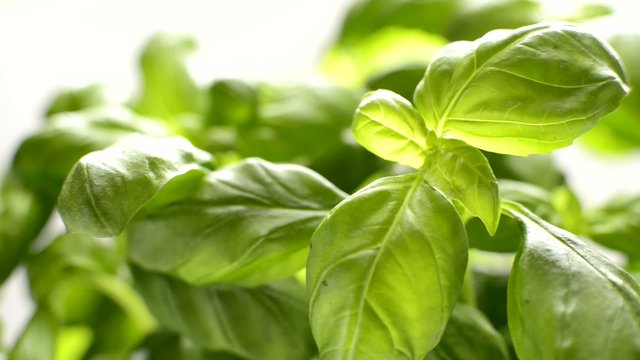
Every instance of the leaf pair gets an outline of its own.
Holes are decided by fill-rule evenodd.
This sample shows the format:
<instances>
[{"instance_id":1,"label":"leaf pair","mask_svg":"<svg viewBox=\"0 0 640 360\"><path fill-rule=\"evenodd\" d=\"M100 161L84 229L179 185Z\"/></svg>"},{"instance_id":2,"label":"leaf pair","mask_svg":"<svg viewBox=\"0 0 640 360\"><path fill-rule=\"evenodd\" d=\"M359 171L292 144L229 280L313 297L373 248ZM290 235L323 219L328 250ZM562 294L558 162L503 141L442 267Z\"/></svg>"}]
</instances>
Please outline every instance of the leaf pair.
<instances>
[{"instance_id":1,"label":"leaf pair","mask_svg":"<svg viewBox=\"0 0 640 360\"><path fill-rule=\"evenodd\" d=\"M408 101L388 91L380 90L366 96L358 110L354 122L354 133L364 146L385 159L396 161L418 168L422 166L427 142L427 130L435 132L438 137L455 138L481 149L504 154L523 155L549 152L568 145L578 136L593 126L599 118L617 107L627 90L619 61L608 47L595 37L571 25L548 23L529 26L510 31L504 30L493 31L473 42L457 42L447 45L436 54L414 94L415 111Z\"/></svg>"}]
</instances>

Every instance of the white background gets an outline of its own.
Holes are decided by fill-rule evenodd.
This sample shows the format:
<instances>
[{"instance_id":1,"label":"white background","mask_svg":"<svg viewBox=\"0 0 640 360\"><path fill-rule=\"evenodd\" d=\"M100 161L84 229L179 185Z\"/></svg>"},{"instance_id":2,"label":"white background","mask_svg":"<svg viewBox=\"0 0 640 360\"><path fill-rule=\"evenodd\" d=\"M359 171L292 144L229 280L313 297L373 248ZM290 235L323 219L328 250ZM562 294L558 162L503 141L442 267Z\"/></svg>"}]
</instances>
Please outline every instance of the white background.
<instances>
[{"instance_id":1,"label":"white background","mask_svg":"<svg viewBox=\"0 0 640 360\"><path fill-rule=\"evenodd\" d=\"M15 148L22 139L37 128L42 120L43 108L59 88L66 86L81 86L93 83L108 83L117 97L127 98L134 94L138 80L137 59L141 44L158 30L191 34L198 38L200 50L192 62L195 78L207 81L222 77L302 82L312 78L317 61L332 39L350 0L243 0L209 1L115 0L108 1L86 0L0 0L0 175L8 165ZM640 192L640 154L620 159L602 158L572 146L557 154L558 161L569 171L569 180L587 205L599 204L613 194ZM0 320L3 324L3 342L8 345L13 342L32 310L24 284L24 271L18 271L0 291ZM631 0L615 2L626 8L622 14L630 18L638 13Z\"/></svg>"}]
</instances>

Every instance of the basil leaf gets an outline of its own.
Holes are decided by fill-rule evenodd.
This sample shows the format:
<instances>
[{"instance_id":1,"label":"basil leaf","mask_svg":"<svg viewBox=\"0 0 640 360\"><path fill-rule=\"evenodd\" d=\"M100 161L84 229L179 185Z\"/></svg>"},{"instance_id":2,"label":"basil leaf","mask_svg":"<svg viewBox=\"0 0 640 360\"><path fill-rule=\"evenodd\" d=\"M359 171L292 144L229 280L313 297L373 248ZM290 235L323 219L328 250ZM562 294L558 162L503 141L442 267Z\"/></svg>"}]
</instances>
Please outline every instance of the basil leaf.
<instances>
[{"instance_id":1,"label":"basil leaf","mask_svg":"<svg viewBox=\"0 0 640 360\"><path fill-rule=\"evenodd\" d=\"M622 252L631 258L640 260L640 195L625 197L618 197L603 206L588 213L587 212L588 232L588 236L595 241L605 246Z\"/></svg>"},{"instance_id":2,"label":"basil leaf","mask_svg":"<svg viewBox=\"0 0 640 360\"><path fill-rule=\"evenodd\" d=\"M150 310L164 327L185 336L198 346L213 351L225 351L247 359L308 359L313 351L312 341L308 325L306 295L303 287L294 280L276 283L266 286L254 288L227 287L193 287L180 281L132 267L136 283Z\"/></svg>"},{"instance_id":3,"label":"basil leaf","mask_svg":"<svg viewBox=\"0 0 640 360\"><path fill-rule=\"evenodd\" d=\"M536 23L543 19L543 15L540 2L533 0L491 0L493 1L481 2L475 1L467 2L468 6L459 13L453 21L447 32L447 37L452 40L472 40L482 36L489 31L496 29L512 29ZM504 15L509 13L509 17Z\"/></svg>"},{"instance_id":4,"label":"basil leaf","mask_svg":"<svg viewBox=\"0 0 640 360\"><path fill-rule=\"evenodd\" d=\"M618 108L603 118L601 122L591 131L585 134L584 142L596 150L607 153L616 153L628 151L640 147L640 95L638 91L640 87L640 33L618 33L607 40L619 55L623 63L628 78L628 82L633 91L623 100Z\"/></svg>"},{"instance_id":5,"label":"basil leaf","mask_svg":"<svg viewBox=\"0 0 640 360\"><path fill-rule=\"evenodd\" d=\"M289 86L283 87L265 85L258 86L258 99L257 118L238 127L237 150L243 157L259 157L276 162L293 162L306 165L315 159L342 146L344 133L349 127L355 109L358 103L358 95L353 91L336 87Z\"/></svg>"},{"instance_id":6,"label":"basil leaf","mask_svg":"<svg viewBox=\"0 0 640 360\"><path fill-rule=\"evenodd\" d=\"M459 303L454 309L443 335L441 342L427 356L424 360L467 360L472 359L501 360L505 360L509 359L506 345L503 338L492 326L485 316L478 310L471 306Z\"/></svg>"},{"instance_id":7,"label":"basil leaf","mask_svg":"<svg viewBox=\"0 0 640 360\"><path fill-rule=\"evenodd\" d=\"M103 106L109 103L103 86L99 85L90 85L85 87L76 89L63 89L52 101L48 107L46 114L47 117L64 112L73 112L85 109L99 106Z\"/></svg>"},{"instance_id":8,"label":"basil leaf","mask_svg":"<svg viewBox=\"0 0 640 360\"><path fill-rule=\"evenodd\" d=\"M9 360L54 360L57 332L58 334L58 323L54 316L45 308L38 308L32 317L9 355Z\"/></svg>"},{"instance_id":9,"label":"basil leaf","mask_svg":"<svg viewBox=\"0 0 640 360\"><path fill-rule=\"evenodd\" d=\"M423 74L428 62L442 46L446 45L446 40L441 37L415 29L410 29L399 27L387 27L367 35L366 37L358 41L344 44L339 43L333 46L326 55L322 64L322 69L334 83L355 88L361 88L367 79L387 70L409 65L420 66L420 74L411 91L414 89Z\"/></svg>"},{"instance_id":10,"label":"basil leaf","mask_svg":"<svg viewBox=\"0 0 640 360\"><path fill-rule=\"evenodd\" d=\"M493 252L508 253L516 252L522 240L522 233L518 222L510 216L504 213L500 215L499 222L496 232L492 235L489 234L485 225L477 218L472 218L465 223L465 227L470 247L481 250Z\"/></svg>"},{"instance_id":11,"label":"basil leaf","mask_svg":"<svg viewBox=\"0 0 640 360\"><path fill-rule=\"evenodd\" d=\"M518 357L526 359L588 358L601 359L636 359L640 357L640 285L627 273L571 234L547 223L517 204L511 203L504 206L522 222L525 234L525 240L516 257L509 281L508 300L509 326ZM600 324L596 329L593 324Z\"/></svg>"},{"instance_id":12,"label":"basil leaf","mask_svg":"<svg viewBox=\"0 0 640 360\"><path fill-rule=\"evenodd\" d=\"M388 90L377 90L366 95L356 110L352 127L355 138L362 146L384 159L401 163L417 169L421 167L425 160L425 150L427 146L427 136L425 127L418 114L409 101Z\"/></svg>"},{"instance_id":13,"label":"basil leaf","mask_svg":"<svg viewBox=\"0 0 640 360\"><path fill-rule=\"evenodd\" d=\"M153 210L131 225L129 231L129 256L132 261L144 268L176 276L192 284L237 283L248 285L262 284L289 277L304 266L312 233L330 209L347 196L316 173L298 165L277 165L258 159L248 159L236 165L210 173L189 198Z\"/></svg>"},{"instance_id":14,"label":"basil leaf","mask_svg":"<svg viewBox=\"0 0 640 360\"><path fill-rule=\"evenodd\" d=\"M438 34L444 34L463 1L457 0L408 0L404 1L388 0L365 0L356 2L349 10L343 23L339 36L339 43L357 43L371 34L380 29L394 26L402 28L419 29L427 33Z\"/></svg>"},{"instance_id":15,"label":"basil leaf","mask_svg":"<svg viewBox=\"0 0 640 360\"><path fill-rule=\"evenodd\" d=\"M111 358L121 358L133 349L155 326L155 321L146 309L143 301L127 281L116 276L123 259L118 255L117 250L84 234L67 234L56 239L49 246L39 253L31 257L27 263L32 293L39 307L47 308L54 314L60 326L71 326L82 325L92 338L88 340L85 357L99 356ZM55 351L71 351L67 347L61 331L58 340L59 347Z\"/></svg>"},{"instance_id":16,"label":"basil leaf","mask_svg":"<svg viewBox=\"0 0 640 360\"><path fill-rule=\"evenodd\" d=\"M392 91L407 99L412 97L416 87L424 75L426 64L407 64L396 67L394 67L378 73L367 80L366 88L370 90L385 89Z\"/></svg>"},{"instance_id":17,"label":"basil leaf","mask_svg":"<svg viewBox=\"0 0 640 360\"><path fill-rule=\"evenodd\" d=\"M255 87L243 81L239 80L227 79L229 80L220 80L213 83L208 90L209 105L208 114L208 121L212 124L240 126L254 120L257 116L258 100L258 95Z\"/></svg>"},{"instance_id":18,"label":"basil leaf","mask_svg":"<svg viewBox=\"0 0 640 360\"><path fill-rule=\"evenodd\" d=\"M173 123L181 115L189 113L201 113L204 108L204 94L192 78L186 65L186 59L197 47L195 40L187 36L160 34L152 38L146 45L140 59L140 64L143 78L142 93L133 108L141 114L161 118Z\"/></svg>"},{"instance_id":19,"label":"basil leaf","mask_svg":"<svg viewBox=\"0 0 640 360\"><path fill-rule=\"evenodd\" d=\"M460 202L472 215L481 219L491 235L495 234L498 227L500 216L500 197L498 191L498 183L487 160L479 150L469 146L462 141L445 139L435 140L428 150L424 166L421 170L428 182L445 194L448 198Z\"/></svg>"},{"instance_id":20,"label":"basil leaf","mask_svg":"<svg viewBox=\"0 0 640 360\"><path fill-rule=\"evenodd\" d=\"M0 284L9 277L12 271L23 259L32 243L47 223L56 201L51 197L43 194L25 185L21 179L11 170L4 178L0 188L0 250Z\"/></svg>"},{"instance_id":21,"label":"basil leaf","mask_svg":"<svg viewBox=\"0 0 640 360\"><path fill-rule=\"evenodd\" d=\"M53 197L58 197L62 185L69 172L77 161L84 155L90 152L102 149L133 133L164 134L166 130L150 121L135 114L126 108L116 107L90 109L73 113L61 114L51 117L44 128L28 138L21 144L15 156L13 166L15 170L28 186L46 193Z\"/></svg>"},{"instance_id":22,"label":"basil leaf","mask_svg":"<svg viewBox=\"0 0 640 360\"><path fill-rule=\"evenodd\" d=\"M453 206L418 174L382 178L364 188L337 206L321 224L314 234L307 269L307 285L311 293L310 316L314 336L322 358L392 358L398 356L414 359L421 358L438 343L461 290L467 259L467 243L463 227Z\"/></svg>"},{"instance_id":23,"label":"basil leaf","mask_svg":"<svg viewBox=\"0 0 640 360\"><path fill-rule=\"evenodd\" d=\"M492 152L519 155L546 153L568 145L578 136L594 126L599 118L616 108L627 92L621 65L608 46L594 36L568 24L543 23L512 30L496 30L473 42L457 42L447 45L431 61L424 77L415 92L414 103L425 121L428 129L435 131L438 136L460 139L475 147Z\"/></svg>"},{"instance_id":24,"label":"basil leaf","mask_svg":"<svg viewBox=\"0 0 640 360\"><path fill-rule=\"evenodd\" d=\"M513 180L528 183L550 190L565 183L564 175L553 160L552 155L544 154L534 154L524 157L484 152L496 177L496 178ZM544 173L544 176L539 175Z\"/></svg>"},{"instance_id":25,"label":"basil leaf","mask_svg":"<svg viewBox=\"0 0 640 360\"><path fill-rule=\"evenodd\" d=\"M211 161L209 154L202 152L182 138L155 138L138 135L133 135L104 150L91 153L85 156L75 165L64 184L60 196L58 205L60 213L69 232L84 232L96 237L106 237L118 235L137 212L147 203L172 179L193 171L203 172L201 165L208 166Z\"/></svg>"}]
</instances>

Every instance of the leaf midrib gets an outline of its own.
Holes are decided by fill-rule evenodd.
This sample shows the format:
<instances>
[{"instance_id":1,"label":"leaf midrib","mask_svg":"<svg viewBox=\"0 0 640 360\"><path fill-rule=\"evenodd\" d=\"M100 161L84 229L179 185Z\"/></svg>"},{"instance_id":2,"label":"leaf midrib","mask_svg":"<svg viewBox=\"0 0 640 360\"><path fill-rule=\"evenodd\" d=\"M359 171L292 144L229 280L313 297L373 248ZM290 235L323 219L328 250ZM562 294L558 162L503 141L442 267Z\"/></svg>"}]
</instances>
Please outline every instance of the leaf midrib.
<instances>
[{"instance_id":1,"label":"leaf midrib","mask_svg":"<svg viewBox=\"0 0 640 360\"><path fill-rule=\"evenodd\" d=\"M400 216L404 211L413 195L422 181L421 176L416 176L402 203L398 209L390 226L379 246L379 250L376 254L367 274L364 284L361 300L359 301L355 327L355 331L352 338L347 359L351 360L355 359L355 344L359 341L362 319L362 315L367 294L381 254L398 224Z\"/></svg>"},{"instance_id":2,"label":"leaf midrib","mask_svg":"<svg viewBox=\"0 0 640 360\"><path fill-rule=\"evenodd\" d=\"M471 82L484 67L492 60L514 46L520 40L532 34L535 34L547 29L549 27L545 26L523 34L523 35L516 38L510 43L504 46L505 47L489 57L483 63L478 66L475 60L478 46L474 47L472 54L474 58L474 69L472 73L468 78L456 92L450 102L449 102L442 115L437 121L436 130L437 137L442 137L447 120L449 114ZM431 91L431 86L428 90Z\"/></svg>"}]
</instances>

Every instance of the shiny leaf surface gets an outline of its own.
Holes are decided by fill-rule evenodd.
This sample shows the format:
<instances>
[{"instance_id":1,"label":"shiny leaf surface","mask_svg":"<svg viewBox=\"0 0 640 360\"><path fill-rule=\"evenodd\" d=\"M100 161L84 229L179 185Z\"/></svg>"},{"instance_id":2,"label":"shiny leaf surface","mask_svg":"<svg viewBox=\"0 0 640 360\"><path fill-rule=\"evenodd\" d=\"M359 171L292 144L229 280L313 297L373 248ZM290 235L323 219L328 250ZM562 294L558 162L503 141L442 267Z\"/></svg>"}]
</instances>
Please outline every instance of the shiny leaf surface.
<instances>
[{"instance_id":1,"label":"shiny leaf surface","mask_svg":"<svg viewBox=\"0 0 640 360\"><path fill-rule=\"evenodd\" d=\"M509 211L521 221L525 234L525 240L516 257L509 281L508 302L509 326L517 354L521 359L612 359L629 360L640 358L640 285L627 273L575 236L551 225L515 203L506 205Z\"/></svg>"},{"instance_id":2,"label":"shiny leaf surface","mask_svg":"<svg viewBox=\"0 0 640 360\"><path fill-rule=\"evenodd\" d=\"M418 169L423 165L425 158L425 150L427 146L427 136L425 127L418 114L409 101L388 90L377 90L366 95L356 110L352 127L355 138L361 145L385 160L394 161Z\"/></svg>"},{"instance_id":3,"label":"shiny leaf surface","mask_svg":"<svg viewBox=\"0 0 640 360\"><path fill-rule=\"evenodd\" d=\"M519 155L546 153L571 144L574 139L595 125L599 118L616 108L627 92L621 65L608 46L594 36L572 25L551 23L544 23L511 30L495 30L473 42L454 42L442 49L430 63L425 76L414 93L414 103L426 122L427 127L438 135L462 140L475 147L492 152Z\"/></svg>"},{"instance_id":4,"label":"shiny leaf surface","mask_svg":"<svg viewBox=\"0 0 640 360\"><path fill-rule=\"evenodd\" d=\"M192 284L224 283L261 284L289 277L304 266L312 233L329 210L347 196L319 175L303 167L295 165L276 165L260 159L248 159L236 165L210 173L189 198L154 209L132 224L129 230L129 258L144 268L174 275Z\"/></svg>"},{"instance_id":5,"label":"shiny leaf surface","mask_svg":"<svg viewBox=\"0 0 640 360\"><path fill-rule=\"evenodd\" d=\"M323 359L395 358L420 359L438 343L460 291L467 261L467 245L464 229L453 206L418 174L382 178L369 185L338 205L322 223L314 234L307 270L307 285L311 293L310 316L313 333Z\"/></svg>"},{"instance_id":6,"label":"shiny leaf surface","mask_svg":"<svg viewBox=\"0 0 640 360\"><path fill-rule=\"evenodd\" d=\"M60 213L69 232L83 232L98 237L106 237L118 235L136 213L156 195L172 179L193 172L203 172L201 165L210 166L211 162L210 155L199 150L182 138L156 138L133 135L104 150L91 153L85 156L75 165L63 186L58 205Z\"/></svg>"}]
</instances>

